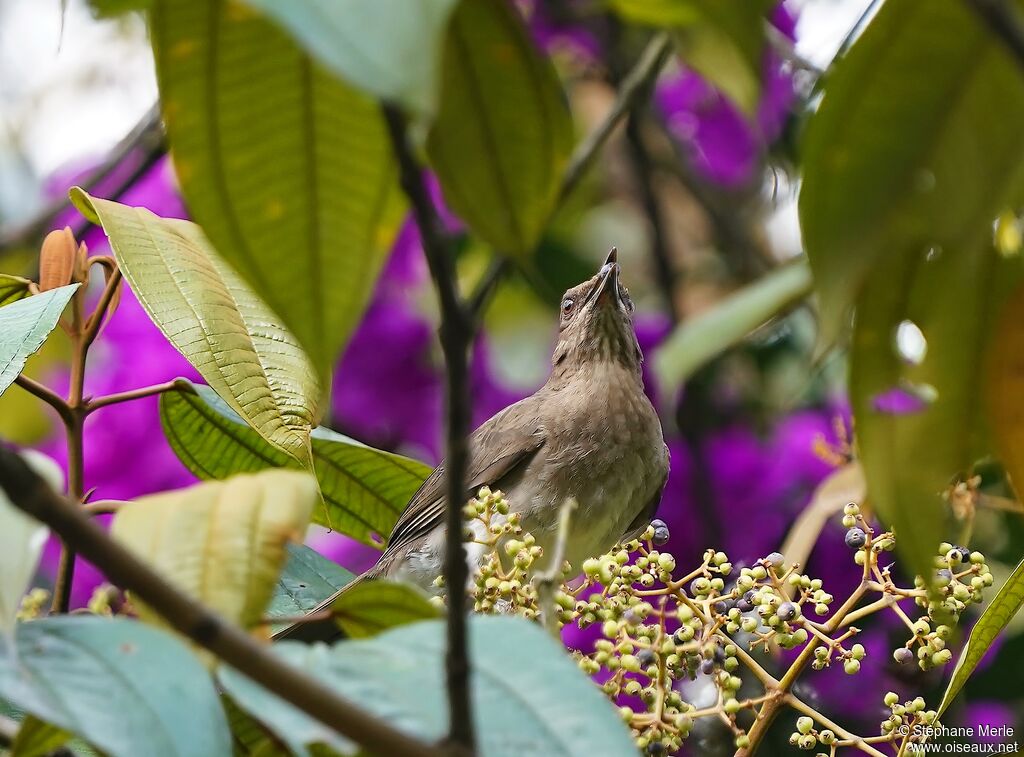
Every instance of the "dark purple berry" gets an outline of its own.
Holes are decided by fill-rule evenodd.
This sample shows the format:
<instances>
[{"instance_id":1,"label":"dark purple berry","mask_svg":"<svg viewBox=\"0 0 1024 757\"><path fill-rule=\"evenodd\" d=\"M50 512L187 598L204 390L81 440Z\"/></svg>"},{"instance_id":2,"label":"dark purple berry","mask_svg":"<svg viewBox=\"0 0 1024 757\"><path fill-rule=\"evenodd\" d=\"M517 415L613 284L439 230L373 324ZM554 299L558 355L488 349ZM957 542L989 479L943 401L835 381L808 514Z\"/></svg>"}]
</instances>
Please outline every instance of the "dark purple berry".
<instances>
[{"instance_id":1,"label":"dark purple berry","mask_svg":"<svg viewBox=\"0 0 1024 757\"><path fill-rule=\"evenodd\" d=\"M779 619L783 621L788 621L794 618L797 613L797 606L791 602L785 602L780 606L776 612Z\"/></svg>"},{"instance_id":2,"label":"dark purple berry","mask_svg":"<svg viewBox=\"0 0 1024 757\"><path fill-rule=\"evenodd\" d=\"M664 744L659 741L651 741L646 748L646 753L650 755L663 755L666 751Z\"/></svg>"},{"instance_id":3,"label":"dark purple berry","mask_svg":"<svg viewBox=\"0 0 1024 757\"><path fill-rule=\"evenodd\" d=\"M670 538L670 533L668 527L662 526L655 529L652 541L654 545L661 546L667 543Z\"/></svg>"},{"instance_id":4,"label":"dark purple berry","mask_svg":"<svg viewBox=\"0 0 1024 757\"><path fill-rule=\"evenodd\" d=\"M655 655L653 651L649 649L643 649L636 655L642 667L645 668L655 663L656 661Z\"/></svg>"},{"instance_id":5,"label":"dark purple berry","mask_svg":"<svg viewBox=\"0 0 1024 757\"><path fill-rule=\"evenodd\" d=\"M726 602L721 600L714 603L714 608L715 612L719 614L723 614L727 613L729 608Z\"/></svg>"},{"instance_id":6,"label":"dark purple berry","mask_svg":"<svg viewBox=\"0 0 1024 757\"><path fill-rule=\"evenodd\" d=\"M852 549L858 549L864 546L866 542L866 533L860 528L855 526L849 529L845 536L845 542L848 547Z\"/></svg>"},{"instance_id":7,"label":"dark purple berry","mask_svg":"<svg viewBox=\"0 0 1024 757\"><path fill-rule=\"evenodd\" d=\"M700 671L706 675L710 675L714 670L714 660L703 660L700 664Z\"/></svg>"},{"instance_id":8,"label":"dark purple berry","mask_svg":"<svg viewBox=\"0 0 1024 757\"><path fill-rule=\"evenodd\" d=\"M778 552L772 552L763 560L774 568L781 568L784 562L784 556Z\"/></svg>"},{"instance_id":9,"label":"dark purple berry","mask_svg":"<svg viewBox=\"0 0 1024 757\"><path fill-rule=\"evenodd\" d=\"M902 647L894 651L894 659L900 664L907 664L913 661L914 657L913 652L909 649Z\"/></svg>"},{"instance_id":10,"label":"dark purple berry","mask_svg":"<svg viewBox=\"0 0 1024 757\"><path fill-rule=\"evenodd\" d=\"M753 604L744 598L742 598L737 601L736 605L737 609L739 609L741 613L746 613L753 609Z\"/></svg>"}]
</instances>

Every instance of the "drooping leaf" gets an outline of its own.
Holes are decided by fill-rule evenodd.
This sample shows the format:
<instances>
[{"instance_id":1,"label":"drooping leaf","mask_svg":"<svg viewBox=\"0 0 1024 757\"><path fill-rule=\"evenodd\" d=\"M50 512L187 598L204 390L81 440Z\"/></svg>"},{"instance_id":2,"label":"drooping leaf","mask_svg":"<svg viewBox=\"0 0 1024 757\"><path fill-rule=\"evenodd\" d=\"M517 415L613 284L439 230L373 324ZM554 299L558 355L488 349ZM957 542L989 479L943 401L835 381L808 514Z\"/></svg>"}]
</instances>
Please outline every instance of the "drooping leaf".
<instances>
[{"instance_id":1,"label":"drooping leaf","mask_svg":"<svg viewBox=\"0 0 1024 757\"><path fill-rule=\"evenodd\" d=\"M119 507L112 524L111 533L183 590L245 628L259 624L287 555L287 543L301 540L318 497L312 476L301 472L274 470L234 477L222 482L207 482L185 489L148 496ZM152 612L140 607L140 615L148 619L156 619Z\"/></svg>"},{"instance_id":2,"label":"drooping leaf","mask_svg":"<svg viewBox=\"0 0 1024 757\"><path fill-rule=\"evenodd\" d=\"M942 254L956 254L991 232L992 223L1024 181L1024 118L1024 78L1002 42L993 35L966 3L907 0L884 4L843 59L829 71L822 102L808 125L802 148L804 176L799 202L803 238L814 272L822 312L821 342L832 343L843 327L870 271L880 262L895 256L923 257L928 248Z\"/></svg>"},{"instance_id":3,"label":"drooping leaf","mask_svg":"<svg viewBox=\"0 0 1024 757\"><path fill-rule=\"evenodd\" d=\"M330 371L366 306L378 273L400 223L402 207L395 168L378 102L329 73L274 23L238 0L159 0L153 4L150 19L161 99L175 166L189 209L218 252L275 312L309 354L325 388ZM278 4L282 13L297 3Z\"/></svg>"},{"instance_id":4,"label":"drooping leaf","mask_svg":"<svg viewBox=\"0 0 1024 757\"><path fill-rule=\"evenodd\" d=\"M408 584L379 580L361 582L347 590L332 603L331 610L335 621L348 638L366 638L397 626L438 617L439 612L421 591Z\"/></svg>"},{"instance_id":5,"label":"drooping leaf","mask_svg":"<svg viewBox=\"0 0 1024 757\"><path fill-rule=\"evenodd\" d=\"M679 40L679 54L685 63L718 88L749 116L756 114L761 92L762 67L765 44L766 15L774 3L762 0L612 0L612 6L619 15L628 21L677 30Z\"/></svg>"},{"instance_id":6,"label":"drooping leaf","mask_svg":"<svg viewBox=\"0 0 1024 757\"><path fill-rule=\"evenodd\" d=\"M550 61L537 53L513 5L503 0L475 0L460 3L452 16L443 56L440 100L437 117L427 138L427 152L448 203L482 240L500 252L521 256L530 255L553 209L561 174L572 147L571 117L556 73Z\"/></svg>"},{"instance_id":7,"label":"drooping leaf","mask_svg":"<svg viewBox=\"0 0 1024 757\"><path fill-rule=\"evenodd\" d=\"M896 528L897 547L913 571L930 578L933 558L939 542L948 536L947 509L940 496L956 475L966 473L973 462L991 450L983 419L984 357L996 310L1012 286L1021 280L1022 261L1000 258L988 242L928 256L894 255L872 273L858 302L850 362L850 391L859 443L858 448L867 479L868 496L882 522ZM924 342L925 350L908 350L910 334ZM950 307L949 295L956 292L956 307Z\"/></svg>"},{"instance_id":8,"label":"drooping leaf","mask_svg":"<svg viewBox=\"0 0 1024 757\"><path fill-rule=\"evenodd\" d=\"M299 43L319 61L345 80L382 100L395 102L420 113L431 114L435 105L440 52L450 14L457 0L424 0L414 3L403 0L301 0L285 3L268 0L243 0L248 4L260 10L290 32Z\"/></svg>"},{"instance_id":9,"label":"drooping leaf","mask_svg":"<svg viewBox=\"0 0 1024 757\"><path fill-rule=\"evenodd\" d=\"M23 369L28 358L40 348L49 334L56 326L65 307L80 285L76 283L32 296L0 307L0 395L10 386Z\"/></svg>"},{"instance_id":10,"label":"drooping leaf","mask_svg":"<svg viewBox=\"0 0 1024 757\"><path fill-rule=\"evenodd\" d=\"M677 388L702 365L735 344L776 315L808 295L813 285L810 269L806 263L800 262L783 266L726 298L709 310L676 328L656 354L654 361L654 367L660 383L669 389Z\"/></svg>"},{"instance_id":11,"label":"drooping leaf","mask_svg":"<svg viewBox=\"0 0 1024 757\"><path fill-rule=\"evenodd\" d=\"M325 428L317 428L311 433L314 467L323 500L314 511L314 521L373 546L381 545L412 495L430 472L430 467L411 459L375 449ZM181 382L182 390L163 394L160 404L161 420L167 438L181 461L196 475L204 479L221 479L239 473L295 464L260 439L207 387Z\"/></svg>"},{"instance_id":12,"label":"drooping leaf","mask_svg":"<svg viewBox=\"0 0 1024 757\"><path fill-rule=\"evenodd\" d=\"M1022 561L992 599L974 626L958 661L937 712L941 716L960 691L998 635L1019 611L1024 604L1024 561Z\"/></svg>"},{"instance_id":13,"label":"drooping leaf","mask_svg":"<svg viewBox=\"0 0 1024 757\"><path fill-rule=\"evenodd\" d=\"M0 307L20 300L30 296L30 292L29 288L32 282L29 280L21 277L8 274L0 274Z\"/></svg>"},{"instance_id":14,"label":"drooping leaf","mask_svg":"<svg viewBox=\"0 0 1024 757\"><path fill-rule=\"evenodd\" d=\"M0 696L42 720L77 735L112 757L187 757L230 754L230 736L214 686L205 668L183 643L170 634L125 618L102 619L94 616L61 616L20 624L13 645L0 652Z\"/></svg>"},{"instance_id":15,"label":"drooping leaf","mask_svg":"<svg viewBox=\"0 0 1024 757\"><path fill-rule=\"evenodd\" d=\"M72 734L51 724L44 722L31 714L23 719L11 748L11 753L20 757L47 757L71 740Z\"/></svg>"},{"instance_id":16,"label":"drooping leaf","mask_svg":"<svg viewBox=\"0 0 1024 757\"><path fill-rule=\"evenodd\" d=\"M194 366L217 394L267 441L305 464L309 462L309 435L318 418L321 391L314 370L296 340L252 290L220 258L195 224L182 220L161 218L142 208L134 208L90 196L76 187L70 195L81 211L104 228L123 274L147 313L171 343Z\"/></svg>"},{"instance_id":17,"label":"drooping leaf","mask_svg":"<svg viewBox=\"0 0 1024 757\"><path fill-rule=\"evenodd\" d=\"M565 653L565 649L540 627L519 618L478 616L470 618L471 684L480 753L495 757L532 754L585 755L627 755L636 752L629 733L611 704ZM369 639L343 642L330 647L286 642L275 646L286 659L335 688L338 692L364 706L398 728L434 743L447 733L448 714L444 696L445 622L426 621L399 627ZM269 727L298 754L322 735L314 722L262 688L228 669L219 672L220 682L237 704Z\"/></svg>"},{"instance_id":18,"label":"drooping leaf","mask_svg":"<svg viewBox=\"0 0 1024 757\"><path fill-rule=\"evenodd\" d=\"M321 555L310 547L303 545L288 545L288 560L277 582L269 605L265 614L269 617L296 617L307 613L355 578L354 574Z\"/></svg>"},{"instance_id":19,"label":"drooping leaf","mask_svg":"<svg viewBox=\"0 0 1024 757\"><path fill-rule=\"evenodd\" d=\"M1008 299L995 324L988 352L986 390L988 414L1000 457L1019 496L1024 490L1024 362L1024 288L1018 288Z\"/></svg>"},{"instance_id":20,"label":"drooping leaf","mask_svg":"<svg viewBox=\"0 0 1024 757\"><path fill-rule=\"evenodd\" d=\"M271 735L258 721L239 708L230 698L225 696L222 700L232 736L234 749L232 757L290 757L290 753L280 744Z\"/></svg>"},{"instance_id":21,"label":"drooping leaf","mask_svg":"<svg viewBox=\"0 0 1024 757\"><path fill-rule=\"evenodd\" d=\"M796 563L805 569L811 553L829 519L839 513L847 503L861 503L865 501L866 487L863 469L858 461L852 461L833 471L818 485L814 492L810 503L803 509L790 529L780 550L784 557L787 565Z\"/></svg>"},{"instance_id":22,"label":"drooping leaf","mask_svg":"<svg viewBox=\"0 0 1024 757\"><path fill-rule=\"evenodd\" d=\"M33 577L49 532L46 526L26 514L12 504L4 491L0 488L0 637L12 631L21 600ZM55 491L63 490L63 472L55 461L36 451L26 450L21 453L28 465L41 475Z\"/></svg>"}]
</instances>

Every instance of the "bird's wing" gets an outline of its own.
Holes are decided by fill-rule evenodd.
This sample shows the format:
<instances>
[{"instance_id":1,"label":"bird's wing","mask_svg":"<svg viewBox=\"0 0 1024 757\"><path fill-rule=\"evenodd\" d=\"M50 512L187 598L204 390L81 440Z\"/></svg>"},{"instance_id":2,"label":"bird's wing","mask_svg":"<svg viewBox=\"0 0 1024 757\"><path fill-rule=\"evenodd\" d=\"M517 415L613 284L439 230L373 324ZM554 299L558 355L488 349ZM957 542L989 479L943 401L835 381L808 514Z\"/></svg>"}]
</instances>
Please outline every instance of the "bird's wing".
<instances>
[{"instance_id":1,"label":"bird's wing","mask_svg":"<svg viewBox=\"0 0 1024 757\"><path fill-rule=\"evenodd\" d=\"M531 396L501 411L484 423L469 437L465 495L467 500L481 487L486 485L499 488L502 480L528 463L544 444L546 439L539 412L540 398ZM394 527L380 563L387 564L388 559L410 543L430 532L445 520L445 500L448 486L445 463L441 463L423 483L413 496Z\"/></svg>"},{"instance_id":2,"label":"bird's wing","mask_svg":"<svg viewBox=\"0 0 1024 757\"><path fill-rule=\"evenodd\" d=\"M654 517L662 499L664 489L668 479L670 458L668 448L664 444L663 451L665 461L664 474L660 484L657 488L656 493L643 509L630 524L620 541L624 543L636 538L644 532Z\"/></svg>"}]
</instances>

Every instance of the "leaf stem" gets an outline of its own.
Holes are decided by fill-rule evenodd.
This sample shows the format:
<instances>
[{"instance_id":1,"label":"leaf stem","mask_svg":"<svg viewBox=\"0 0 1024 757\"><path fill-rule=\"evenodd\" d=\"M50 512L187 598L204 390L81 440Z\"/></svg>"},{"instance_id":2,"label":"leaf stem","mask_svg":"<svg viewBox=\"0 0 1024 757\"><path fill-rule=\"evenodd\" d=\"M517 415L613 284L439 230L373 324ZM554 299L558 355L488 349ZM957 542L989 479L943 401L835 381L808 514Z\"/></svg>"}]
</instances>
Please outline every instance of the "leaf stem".
<instances>
[{"instance_id":1,"label":"leaf stem","mask_svg":"<svg viewBox=\"0 0 1024 757\"><path fill-rule=\"evenodd\" d=\"M446 539L444 575L448 593L446 674L449 712L449 744L469 755L475 752L475 741L469 685L470 665L467 649L467 595L465 589L470 576L462 538L462 508L466 499L466 478L470 413L468 370L468 353L473 331L471 317L457 291L454 265L445 231L425 184L422 171L408 137L404 115L394 105L384 104L383 111L393 151L399 165L400 183L412 206L422 239L424 252L440 303L440 340L445 359L446 373L447 432L445 466L447 485L446 508Z\"/></svg>"},{"instance_id":2,"label":"leaf stem","mask_svg":"<svg viewBox=\"0 0 1024 757\"><path fill-rule=\"evenodd\" d=\"M176 379L167 382L103 396L98 398L89 400L86 404L85 409L86 414L90 414L96 410L111 405L155 395L174 390L179 385Z\"/></svg>"},{"instance_id":3,"label":"leaf stem","mask_svg":"<svg viewBox=\"0 0 1024 757\"><path fill-rule=\"evenodd\" d=\"M646 95L672 51L672 40L669 33L661 32L654 36L643 51L637 63L623 79L615 100L609 113L595 129L577 146L569 160L559 191L558 205L574 190L602 147L620 122Z\"/></svg>"},{"instance_id":4,"label":"leaf stem","mask_svg":"<svg viewBox=\"0 0 1024 757\"><path fill-rule=\"evenodd\" d=\"M148 565L112 538L89 518L76 504L53 492L37 474L14 452L0 448L0 485L14 505L27 514L46 524L68 544L98 567L113 582L136 595L178 631L210 651L245 675L328 727L350 738L374 753L411 755L415 757L441 757L442 751L396 729L375 715L339 696L336 691L285 662L263 645L169 583Z\"/></svg>"},{"instance_id":5,"label":"leaf stem","mask_svg":"<svg viewBox=\"0 0 1024 757\"><path fill-rule=\"evenodd\" d=\"M14 383L43 401L54 409L65 424L70 423L70 410L67 403L64 399L47 387L23 374L19 374L15 379Z\"/></svg>"}]
</instances>

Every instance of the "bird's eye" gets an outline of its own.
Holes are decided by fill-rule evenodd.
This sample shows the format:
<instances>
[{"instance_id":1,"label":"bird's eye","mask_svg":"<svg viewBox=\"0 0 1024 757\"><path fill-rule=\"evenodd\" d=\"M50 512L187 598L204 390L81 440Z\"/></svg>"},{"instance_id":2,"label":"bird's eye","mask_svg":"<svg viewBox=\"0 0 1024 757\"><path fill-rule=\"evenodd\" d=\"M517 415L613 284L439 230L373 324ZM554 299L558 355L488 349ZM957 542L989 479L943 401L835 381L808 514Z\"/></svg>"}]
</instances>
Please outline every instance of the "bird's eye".
<instances>
[{"instance_id":1,"label":"bird's eye","mask_svg":"<svg viewBox=\"0 0 1024 757\"><path fill-rule=\"evenodd\" d=\"M567 315L572 312L575 303L572 298L564 298L561 304L561 309L563 314Z\"/></svg>"}]
</instances>

